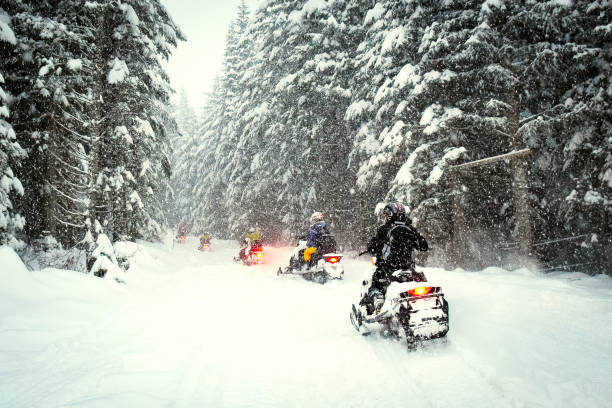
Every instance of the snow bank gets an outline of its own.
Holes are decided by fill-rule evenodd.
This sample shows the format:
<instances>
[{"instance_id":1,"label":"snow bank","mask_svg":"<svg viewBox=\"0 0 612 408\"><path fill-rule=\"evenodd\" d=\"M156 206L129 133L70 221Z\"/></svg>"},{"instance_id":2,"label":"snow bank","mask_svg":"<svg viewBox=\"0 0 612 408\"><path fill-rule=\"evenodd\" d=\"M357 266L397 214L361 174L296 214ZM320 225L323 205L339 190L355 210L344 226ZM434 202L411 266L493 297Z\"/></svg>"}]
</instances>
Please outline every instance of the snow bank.
<instances>
[{"instance_id":1,"label":"snow bank","mask_svg":"<svg viewBox=\"0 0 612 408\"><path fill-rule=\"evenodd\" d=\"M49 321L54 320L74 319L78 315L83 313L90 317L92 311L84 307L84 303L93 303L101 306L106 303L113 303L116 295L124 289L117 283L73 271L50 268L34 271L29 271L14 250L6 246L1 246L0 251L0 332L2 332L5 323L14 321L19 314L28 316L28 320L33 319L43 319L43 315L50 314ZM54 307L59 307L64 312L59 314Z\"/></svg>"},{"instance_id":2,"label":"snow bank","mask_svg":"<svg viewBox=\"0 0 612 408\"><path fill-rule=\"evenodd\" d=\"M0 282L3 282L0 286L0 299L5 300L8 298L15 299L32 299L30 290L35 284L30 273L19 257L13 249L7 246L0 246Z\"/></svg>"},{"instance_id":3,"label":"snow bank","mask_svg":"<svg viewBox=\"0 0 612 408\"><path fill-rule=\"evenodd\" d=\"M609 340L612 335L612 279L605 276L591 277L581 274L546 275L524 269L510 272L496 267L478 271L424 269L428 279L442 286L451 309L451 328L446 346L407 353L402 344L376 336L361 337L347 319L350 304L358 299L363 275L373 268L366 260L343 257L346 279L319 285L295 276L277 277L276 269L287 262L292 248L264 248L266 264L250 267L231 262L239 247L234 242L214 240L212 252L197 251L198 237L188 237L186 244L172 245L173 234L168 234L166 245L141 242L114 244L117 255L130 257L129 286L84 274L50 269L29 273L10 249L0 250L0 279L12 275L43 303L31 307L17 300L11 313L6 310L5 286L0 288L0 406L21 407L39 406L118 407L149 406L201 406L224 407L253 406L405 407L417 395L432 395L432 401L419 400L418 407L609 407L612 401L612 352Z\"/></svg>"}]
</instances>

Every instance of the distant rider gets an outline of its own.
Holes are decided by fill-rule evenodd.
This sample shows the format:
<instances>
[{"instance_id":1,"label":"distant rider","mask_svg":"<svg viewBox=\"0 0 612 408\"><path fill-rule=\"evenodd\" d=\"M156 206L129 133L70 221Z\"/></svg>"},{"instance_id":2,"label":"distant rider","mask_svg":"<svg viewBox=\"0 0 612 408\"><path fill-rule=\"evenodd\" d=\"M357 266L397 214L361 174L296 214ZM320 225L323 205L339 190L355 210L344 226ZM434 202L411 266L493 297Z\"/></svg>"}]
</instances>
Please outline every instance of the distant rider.
<instances>
[{"instance_id":1,"label":"distant rider","mask_svg":"<svg viewBox=\"0 0 612 408\"><path fill-rule=\"evenodd\" d=\"M251 227L245 235L243 241L243 246L240 251L239 255L240 259L245 260L250 252L253 248L261 248L261 234L259 230L255 228Z\"/></svg>"},{"instance_id":2,"label":"distant rider","mask_svg":"<svg viewBox=\"0 0 612 408\"><path fill-rule=\"evenodd\" d=\"M200 237L200 244L199 249L205 248L203 246L207 244L210 245L211 234L207 232L204 232Z\"/></svg>"},{"instance_id":3,"label":"distant rider","mask_svg":"<svg viewBox=\"0 0 612 408\"><path fill-rule=\"evenodd\" d=\"M184 221L181 221L179 224L178 229L177 238L185 237L186 235L186 225Z\"/></svg>"},{"instance_id":4,"label":"distant rider","mask_svg":"<svg viewBox=\"0 0 612 408\"><path fill-rule=\"evenodd\" d=\"M397 270L411 270L416 273L413 258L412 250L428 251L428 244L424 237L416 230L407 214L404 206L397 202L390 202L384 208L381 215L383 223L378 229L375 237L371 239L368 245L368 251L376 257L376 269L372 276L370 286L367 293L359 304L365 306L368 314L379 311L383 303L387 288L391 281L391 274Z\"/></svg>"}]
</instances>

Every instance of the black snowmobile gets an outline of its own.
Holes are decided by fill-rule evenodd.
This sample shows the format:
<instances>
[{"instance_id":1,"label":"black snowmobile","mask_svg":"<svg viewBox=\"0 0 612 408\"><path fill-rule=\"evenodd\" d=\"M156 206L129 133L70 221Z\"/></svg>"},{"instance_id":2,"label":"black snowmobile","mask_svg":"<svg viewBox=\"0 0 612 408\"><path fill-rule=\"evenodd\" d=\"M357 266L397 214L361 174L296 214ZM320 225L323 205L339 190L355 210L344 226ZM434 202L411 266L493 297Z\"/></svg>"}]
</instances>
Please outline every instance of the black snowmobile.
<instances>
[{"instance_id":1,"label":"black snowmobile","mask_svg":"<svg viewBox=\"0 0 612 408\"><path fill-rule=\"evenodd\" d=\"M350 320L357 331L365 336L376 331L384 336L395 337L406 343L409 349L414 349L425 341L445 337L449 329L449 311L448 304L440 287L427 282L424 274L415 270L398 270L391 274L391 282L387 288L384 303L369 314L366 306L360 303L353 304L350 315ZM363 281L360 300L364 298L370 284L369 277Z\"/></svg>"}]
</instances>

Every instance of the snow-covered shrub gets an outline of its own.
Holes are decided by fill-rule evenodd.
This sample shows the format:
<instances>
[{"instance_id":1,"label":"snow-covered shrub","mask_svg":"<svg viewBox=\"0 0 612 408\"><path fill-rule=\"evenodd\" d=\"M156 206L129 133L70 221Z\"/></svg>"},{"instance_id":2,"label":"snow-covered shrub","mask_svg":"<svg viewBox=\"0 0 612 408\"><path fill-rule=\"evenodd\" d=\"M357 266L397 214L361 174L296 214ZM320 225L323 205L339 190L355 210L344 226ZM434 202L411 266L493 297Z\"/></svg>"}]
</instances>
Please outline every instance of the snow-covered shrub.
<instances>
[{"instance_id":1,"label":"snow-covered shrub","mask_svg":"<svg viewBox=\"0 0 612 408\"><path fill-rule=\"evenodd\" d=\"M47 233L40 238L36 240L23 251L20 255L30 270L38 270L46 268L52 268L70 270L82 272L86 271L86 252L81 248L76 247L66 249L51 235Z\"/></svg>"},{"instance_id":2,"label":"snow-covered shrub","mask_svg":"<svg viewBox=\"0 0 612 408\"><path fill-rule=\"evenodd\" d=\"M96 242L96 246L89 261L90 267L88 271L96 276L115 280L121 283L125 282L125 272L120 267L112 244L106 234L103 233L98 235Z\"/></svg>"}]
</instances>

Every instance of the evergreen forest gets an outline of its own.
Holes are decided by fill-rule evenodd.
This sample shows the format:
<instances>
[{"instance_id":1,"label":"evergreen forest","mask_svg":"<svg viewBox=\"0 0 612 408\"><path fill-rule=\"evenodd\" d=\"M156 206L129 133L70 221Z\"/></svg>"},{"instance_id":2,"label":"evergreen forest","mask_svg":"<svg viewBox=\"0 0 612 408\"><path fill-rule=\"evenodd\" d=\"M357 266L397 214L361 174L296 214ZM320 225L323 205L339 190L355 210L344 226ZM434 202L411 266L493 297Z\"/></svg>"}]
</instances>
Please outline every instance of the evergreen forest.
<instances>
[{"instance_id":1,"label":"evergreen forest","mask_svg":"<svg viewBox=\"0 0 612 408\"><path fill-rule=\"evenodd\" d=\"M173 90L162 64L185 37L159 0L1 0L0 13L0 241L24 253L59 251L65 268L120 276L121 262L113 253L112 242L159 239L183 221L194 235L207 231L219 239L238 239L249 227L259 227L267 245L293 245L295 237L303 233L313 212L322 211L343 251L362 250L378 225L377 212L385 202L400 201L410 209L410 219L433 247L420 262L448 267L480 268L492 265L513 266L529 258L546 270L566 269L593 273L610 272L612 245L612 5L609 0L266 0L240 5L227 32L223 66L200 111L190 106L184 92L171 104Z\"/></svg>"}]
</instances>

